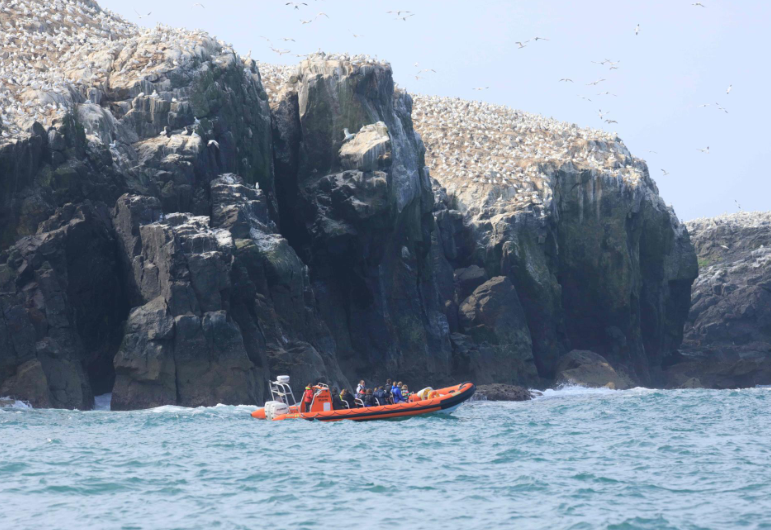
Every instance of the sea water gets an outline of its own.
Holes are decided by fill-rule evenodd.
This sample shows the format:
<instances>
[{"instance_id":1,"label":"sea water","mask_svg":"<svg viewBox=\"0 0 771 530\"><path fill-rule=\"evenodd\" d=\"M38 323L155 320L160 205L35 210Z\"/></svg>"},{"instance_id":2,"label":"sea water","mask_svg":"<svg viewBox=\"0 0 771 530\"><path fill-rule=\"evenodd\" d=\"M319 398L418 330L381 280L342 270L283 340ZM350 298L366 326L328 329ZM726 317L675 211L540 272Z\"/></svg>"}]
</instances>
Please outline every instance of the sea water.
<instances>
[{"instance_id":1,"label":"sea water","mask_svg":"<svg viewBox=\"0 0 771 530\"><path fill-rule=\"evenodd\" d=\"M514 403L469 402L450 417L438 415L398 421L318 423L302 421L265 422L251 419L249 405L191 409L171 406L136 412L109 412L109 396L98 399L96 411L36 410L19 406L0 409L0 527L10 529L104 528L113 529L311 528L356 529L464 528L633 529L771 528L771 390L593 390L574 388L548 392L534 401Z\"/></svg>"}]
</instances>

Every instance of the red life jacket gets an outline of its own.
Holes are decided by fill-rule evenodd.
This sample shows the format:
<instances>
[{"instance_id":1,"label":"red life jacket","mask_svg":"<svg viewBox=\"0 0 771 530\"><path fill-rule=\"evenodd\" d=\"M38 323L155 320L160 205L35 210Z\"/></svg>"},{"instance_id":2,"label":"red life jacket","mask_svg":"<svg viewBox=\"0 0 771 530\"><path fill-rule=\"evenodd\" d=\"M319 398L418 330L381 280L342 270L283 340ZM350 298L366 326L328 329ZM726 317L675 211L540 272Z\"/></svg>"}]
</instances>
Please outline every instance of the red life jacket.
<instances>
[{"instance_id":1,"label":"red life jacket","mask_svg":"<svg viewBox=\"0 0 771 530\"><path fill-rule=\"evenodd\" d=\"M313 400L313 390L310 388L306 388L304 395L304 402L312 402Z\"/></svg>"}]
</instances>

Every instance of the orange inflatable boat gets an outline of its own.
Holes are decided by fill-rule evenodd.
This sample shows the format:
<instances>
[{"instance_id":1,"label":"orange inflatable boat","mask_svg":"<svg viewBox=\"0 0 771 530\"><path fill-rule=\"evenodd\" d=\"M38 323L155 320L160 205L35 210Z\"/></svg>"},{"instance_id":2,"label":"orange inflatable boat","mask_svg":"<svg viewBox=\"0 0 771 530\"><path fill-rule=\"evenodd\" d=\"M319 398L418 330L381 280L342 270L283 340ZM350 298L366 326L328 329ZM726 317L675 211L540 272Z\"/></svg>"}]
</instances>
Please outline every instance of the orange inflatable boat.
<instances>
[{"instance_id":1,"label":"orange inflatable boat","mask_svg":"<svg viewBox=\"0 0 771 530\"><path fill-rule=\"evenodd\" d=\"M252 418L277 421L291 419L298 419L322 421L338 421L343 420L366 421L401 418L426 414L439 413L450 414L475 393L475 386L469 382L436 390L428 388L410 396L409 401L396 404L387 404L379 406L364 407L360 400L356 400L356 407L339 410L333 410L331 392L325 384L314 385L313 389L314 397L308 412L303 411L301 403L296 402L290 387L288 376L278 376L277 381L269 383L273 399L251 414Z\"/></svg>"}]
</instances>

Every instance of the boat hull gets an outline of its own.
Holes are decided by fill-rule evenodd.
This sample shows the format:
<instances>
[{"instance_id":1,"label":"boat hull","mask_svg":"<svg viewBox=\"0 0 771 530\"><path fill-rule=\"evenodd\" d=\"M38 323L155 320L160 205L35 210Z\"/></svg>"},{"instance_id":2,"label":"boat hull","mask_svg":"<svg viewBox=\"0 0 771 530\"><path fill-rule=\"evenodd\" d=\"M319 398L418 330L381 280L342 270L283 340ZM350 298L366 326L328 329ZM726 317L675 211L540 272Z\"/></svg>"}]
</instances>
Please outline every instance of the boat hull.
<instances>
[{"instance_id":1,"label":"boat hull","mask_svg":"<svg viewBox=\"0 0 771 530\"><path fill-rule=\"evenodd\" d=\"M288 414L276 416L272 421L278 421L290 419L302 419L310 421L340 421L344 420L359 421L368 421L407 418L414 416L438 413L451 414L463 403L472 397L476 389L473 384L468 382L462 384L437 390L438 396L434 398L390 405L318 412L301 413L297 407L292 407ZM252 413L252 417L259 419L266 419L262 408Z\"/></svg>"}]
</instances>

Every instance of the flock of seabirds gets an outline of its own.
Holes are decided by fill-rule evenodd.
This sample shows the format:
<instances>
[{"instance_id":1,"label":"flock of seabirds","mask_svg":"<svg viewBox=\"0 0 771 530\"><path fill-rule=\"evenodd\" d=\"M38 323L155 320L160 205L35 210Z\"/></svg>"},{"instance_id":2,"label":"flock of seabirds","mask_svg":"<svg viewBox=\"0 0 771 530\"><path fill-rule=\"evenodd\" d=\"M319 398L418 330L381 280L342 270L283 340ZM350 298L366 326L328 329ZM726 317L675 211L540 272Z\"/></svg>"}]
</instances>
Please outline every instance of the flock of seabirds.
<instances>
[{"instance_id":1,"label":"flock of seabirds","mask_svg":"<svg viewBox=\"0 0 771 530\"><path fill-rule=\"evenodd\" d=\"M213 54L212 46L236 55L231 46L202 31L173 28L162 25L144 29L91 2L71 0L5 0L0 12L0 144L22 138L35 121L47 127L59 120L96 87L102 91L119 86L130 88L136 81L181 68L187 63ZM480 193L486 206L505 205L505 209L530 209L543 216L545 206L551 199L551 187L546 183L549 176L568 163L577 169L593 169L627 184L637 182L645 173L645 162L633 157L616 134L597 129L586 128L503 106L454 98L413 94L413 123L426 145L426 161L431 173L451 194L479 203ZM270 104L275 104L299 67L261 63L257 64ZM330 54L320 52L299 56L306 62L321 61L353 73L364 65L391 66L387 62L368 55ZM397 21L408 22L415 14L409 11L387 11ZM310 9L306 2L285 2L286 8L300 10ZM549 39L537 37L517 43L520 49ZM329 16L321 11L309 19L300 19L304 25ZM270 50L281 55L291 52L277 48L264 36ZM619 61L605 60L599 63L614 71ZM437 72L431 68L418 71L416 78ZM599 118L608 123L615 123L600 109ZM175 100L170 92L150 96ZM206 10L204 3L193 3L191 8ZM588 84L597 87L606 79L600 79ZM559 83L572 83L572 79L562 78ZM90 141L101 141L97 136L89 136ZM706 8L698 1L693 7ZM114 140L109 148L118 148ZM245 59L251 60L251 50Z\"/></svg>"}]
</instances>

